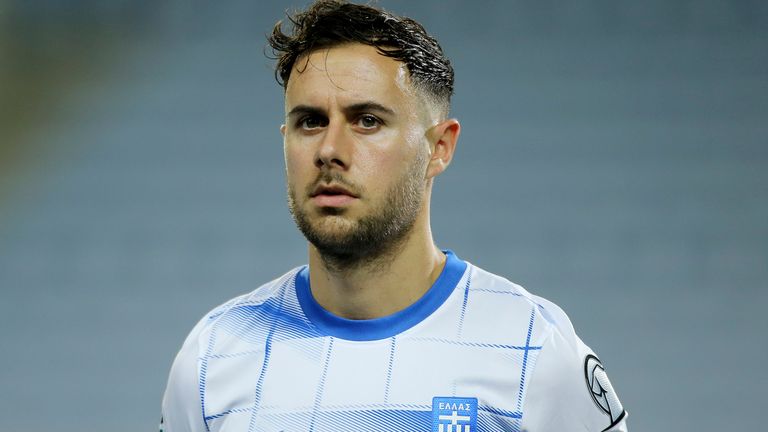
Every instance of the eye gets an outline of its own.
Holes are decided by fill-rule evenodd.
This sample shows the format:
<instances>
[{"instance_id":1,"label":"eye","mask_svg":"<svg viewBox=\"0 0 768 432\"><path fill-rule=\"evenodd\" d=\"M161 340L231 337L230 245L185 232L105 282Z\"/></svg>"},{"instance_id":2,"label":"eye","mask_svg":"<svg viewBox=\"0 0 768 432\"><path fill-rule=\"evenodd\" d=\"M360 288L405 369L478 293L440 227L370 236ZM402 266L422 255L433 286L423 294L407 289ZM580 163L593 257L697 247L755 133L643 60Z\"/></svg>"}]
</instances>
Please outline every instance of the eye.
<instances>
[{"instance_id":1,"label":"eye","mask_svg":"<svg viewBox=\"0 0 768 432\"><path fill-rule=\"evenodd\" d=\"M363 129L370 130L380 127L382 123L377 117L369 114L366 114L359 117L357 121L357 125Z\"/></svg>"},{"instance_id":2,"label":"eye","mask_svg":"<svg viewBox=\"0 0 768 432\"><path fill-rule=\"evenodd\" d=\"M328 122L324 118L316 116L308 116L301 118L298 122L298 127L306 130L310 130L320 128L326 126Z\"/></svg>"}]
</instances>

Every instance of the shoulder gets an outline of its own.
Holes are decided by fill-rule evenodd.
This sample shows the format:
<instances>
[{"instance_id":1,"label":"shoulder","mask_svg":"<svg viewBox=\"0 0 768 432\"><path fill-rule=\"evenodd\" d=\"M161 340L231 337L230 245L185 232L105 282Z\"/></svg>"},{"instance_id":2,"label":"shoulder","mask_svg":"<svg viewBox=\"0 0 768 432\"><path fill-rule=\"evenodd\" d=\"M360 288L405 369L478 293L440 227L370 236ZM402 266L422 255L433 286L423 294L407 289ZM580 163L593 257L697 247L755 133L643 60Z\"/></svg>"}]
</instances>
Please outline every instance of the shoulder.
<instances>
[{"instance_id":1,"label":"shoulder","mask_svg":"<svg viewBox=\"0 0 768 432\"><path fill-rule=\"evenodd\" d=\"M497 315L525 315L530 321L531 340L530 345L542 345L552 333L557 333L563 336L570 347L577 349L580 343L570 319L559 306L546 299L531 293L523 287L501 276L491 273L472 264L470 272L470 282L468 291L478 302L482 302L483 309L487 312L491 311Z\"/></svg>"},{"instance_id":2,"label":"shoulder","mask_svg":"<svg viewBox=\"0 0 768 432\"><path fill-rule=\"evenodd\" d=\"M202 416L202 402L200 398L200 381L206 365L200 361L210 349L214 349L214 342L220 343L222 338L217 338L216 329L223 326L225 330L230 330L243 323L245 315L244 309L261 307L280 300L291 286L296 274L301 268L296 268L248 293L234 298L214 308L202 317L187 336L172 365L163 400L162 407L165 430L169 432L201 430L206 429Z\"/></svg>"},{"instance_id":3,"label":"shoulder","mask_svg":"<svg viewBox=\"0 0 768 432\"><path fill-rule=\"evenodd\" d=\"M502 277L472 266L472 289L478 293L492 293L496 296L489 299L483 307L498 314L509 313L521 315L528 310L529 322L525 346L531 350L523 383L524 397L522 414L523 430L550 431L568 430L589 431L626 431L626 413L615 392L598 357L578 336L570 319L561 307L546 299L531 293L521 286Z\"/></svg>"},{"instance_id":4,"label":"shoulder","mask_svg":"<svg viewBox=\"0 0 768 432\"><path fill-rule=\"evenodd\" d=\"M231 299L219 305L211 310L203 316L189 334L185 343L193 342L200 337L209 333L213 328L226 323L231 320L237 320L241 315L242 309L256 308L262 306L267 306L281 300L289 287L292 287L297 273L301 270L302 266L293 269L279 277L262 285L250 292Z\"/></svg>"}]
</instances>

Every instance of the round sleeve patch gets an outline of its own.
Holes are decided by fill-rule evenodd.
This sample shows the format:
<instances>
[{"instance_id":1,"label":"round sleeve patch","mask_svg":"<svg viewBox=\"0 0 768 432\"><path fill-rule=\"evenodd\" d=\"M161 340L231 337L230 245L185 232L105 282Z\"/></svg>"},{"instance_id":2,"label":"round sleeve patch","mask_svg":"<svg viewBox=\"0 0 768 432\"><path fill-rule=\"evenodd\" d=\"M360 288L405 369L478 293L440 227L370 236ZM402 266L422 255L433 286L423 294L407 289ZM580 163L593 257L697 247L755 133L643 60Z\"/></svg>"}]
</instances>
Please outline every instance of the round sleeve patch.
<instances>
[{"instance_id":1,"label":"round sleeve patch","mask_svg":"<svg viewBox=\"0 0 768 432\"><path fill-rule=\"evenodd\" d=\"M585 359L584 368L587 387L593 400L599 409L610 417L610 425L604 430L608 430L621 421L626 414L624 409L610 382L601 362L596 356L590 354Z\"/></svg>"}]
</instances>

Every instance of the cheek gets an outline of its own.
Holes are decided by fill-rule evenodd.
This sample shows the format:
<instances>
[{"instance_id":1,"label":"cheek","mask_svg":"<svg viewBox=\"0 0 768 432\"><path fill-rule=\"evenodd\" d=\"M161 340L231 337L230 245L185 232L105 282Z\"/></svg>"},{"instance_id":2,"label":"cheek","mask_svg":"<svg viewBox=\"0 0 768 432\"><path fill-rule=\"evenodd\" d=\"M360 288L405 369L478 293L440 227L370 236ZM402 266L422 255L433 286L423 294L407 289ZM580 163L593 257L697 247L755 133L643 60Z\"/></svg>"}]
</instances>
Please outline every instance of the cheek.
<instances>
[{"instance_id":1,"label":"cheek","mask_svg":"<svg viewBox=\"0 0 768 432\"><path fill-rule=\"evenodd\" d=\"M311 163L311 161L308 162L306 152L298 151L295 146L286 145L284 148L284 152L286 172L289 182L295 182L302 173L308 172L306 163Z\"/></svg>"},{"instance_id":2,"label":"cheek","mask_svg":"<svg viewBox=\"0 0 768 432\"><path fill-rule=\"evenodd\" d=\"M383 180L396 174L402 159L402 155L389 149L379 148L370 146L364 151L357 151L355 157L355 164L362 173L366 173L366 177L373 178L374 181L378 179Z\"/></svg>"},{"instance_id":3,"label":"cheek","mask_svg":"<svg viewBox=\"0 0 768 432\"><path fill-rule=\"evenodd\" d=\"M407 151L398 145L396 152L391 148L380 151L371 151L358 158L357 164L361 171L367 173L365 182L369 190L374 192L383 193L390 190L393 185L399 183L416 156L415 152L411 151Z\"/></svg>"}]
</instances>

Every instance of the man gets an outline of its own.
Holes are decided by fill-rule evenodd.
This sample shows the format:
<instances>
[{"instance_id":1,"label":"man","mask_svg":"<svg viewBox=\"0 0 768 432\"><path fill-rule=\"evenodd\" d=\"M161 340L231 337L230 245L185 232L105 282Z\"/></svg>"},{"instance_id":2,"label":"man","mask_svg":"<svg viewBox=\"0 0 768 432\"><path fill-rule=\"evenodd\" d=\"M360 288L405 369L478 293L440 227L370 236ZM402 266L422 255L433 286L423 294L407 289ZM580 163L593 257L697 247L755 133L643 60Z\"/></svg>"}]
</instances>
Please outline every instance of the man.
<instances>
[{"instance_id":1,"label":"man","mask_svg":"<svg viewBox=\"0 0 768 432\"><path fill-rule=\"evenodd\" d=\"M292 16L293 32L285 35L279 21L269 40L278 58L276 74L285 89L284 147L290 211L309 244L309 263L213 310L195 326L174 362L163 403L164 431L429 431L452 432L497 431L625 431L625 414L597 357L577 338L566 315L555 305L498 276L486 272L435 246L430 229L430 197L434 179L449 166L461 130L458 121L448 117L454 71L437 43L417 22L368 7L333 1L318 1L305 11Z\"/></svg>"}]
</instances>

